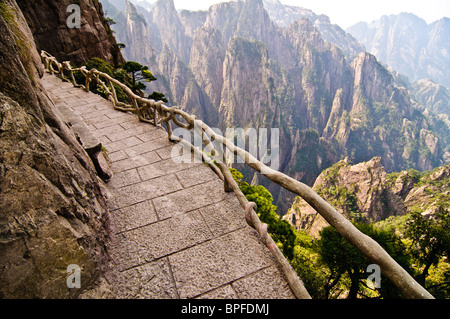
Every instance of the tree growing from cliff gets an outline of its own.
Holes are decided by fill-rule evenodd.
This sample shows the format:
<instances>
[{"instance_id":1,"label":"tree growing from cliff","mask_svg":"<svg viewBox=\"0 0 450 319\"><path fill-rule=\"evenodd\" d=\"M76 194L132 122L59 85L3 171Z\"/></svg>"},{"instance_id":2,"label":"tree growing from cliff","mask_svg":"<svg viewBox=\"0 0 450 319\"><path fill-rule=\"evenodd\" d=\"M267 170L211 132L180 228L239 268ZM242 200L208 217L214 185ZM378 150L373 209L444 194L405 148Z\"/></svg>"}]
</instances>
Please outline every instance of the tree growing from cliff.
<instances>
[{"instance_id":1,"label":"tree growing from cliff","mask_svg":"<svg viewBox=\"0 0 450 319\"><path fill-rule=\"evenodd\" d=\"M165 95L164 94L159 92L153 91L154 92L147 97L150 99L152 99L156 101L162 101L167 103L168 101L165 97Z\"/></svg>"},{"instance_id":2,"label":"tree growing from cliff","mask_svg":"<svg viewBox=\"0 0 450 319\"><path fill-rule=\"evenodd\" d=\"M84 64L88 70L95 69L101 72L105 73L131 88L134 93L142 95L141 89L142 91L147 87L141 81L143 80L149 82L157 80L148 69L148 67L133 61L128 61L122 67L116 68L111 64L100 58L93 58L84 63ZM99 84L95 82L90 82L90 91L106 98L106 93ZM119 101L124 102L128 102L128 96L120 86L113 84ZM158 101L168 102L163 93L155 91L147 97ZM84 84L85 78L81 72L75 72L75 77L78 84ZM124 44L118 43L119 47Z\"/></svg>"},{"instance_id":3,"label":"tree growing from cliff","mask_svg":"<svg viewBox=\"0 0 450 319\"><path fill-rule=\"evenodd\" d=\"M157 80L149 70L147 66L144 66L137 62L133 61L128 61L124 64L123 69L130 75L132 79L132 89L136 94L139 90L143 90L147 87L141 81L151 82Z\"/></svg>"}]
</instances>

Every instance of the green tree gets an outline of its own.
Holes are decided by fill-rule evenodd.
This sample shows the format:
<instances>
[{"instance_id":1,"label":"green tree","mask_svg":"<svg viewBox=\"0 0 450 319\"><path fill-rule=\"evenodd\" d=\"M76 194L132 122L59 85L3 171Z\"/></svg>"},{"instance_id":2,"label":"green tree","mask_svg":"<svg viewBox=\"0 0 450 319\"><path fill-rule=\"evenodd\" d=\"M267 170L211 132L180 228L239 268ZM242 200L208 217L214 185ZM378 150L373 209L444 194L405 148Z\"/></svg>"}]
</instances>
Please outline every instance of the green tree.
<instances>
[{"instance_id":1,"label":"green tree","mask_svg":"<svg viewBox=\"0 0 450 319\"><path fill-rule=\"evenodd\" d=\"M101 72L108 74L109 76L113 76L114 69L113 65L100 58L94 57L89 60L84 64L88 70L95 69Z\"/></svg>"},{"instance_id":2,"label":"green tree","mask_svg":"<svg viewBox=\"0 0 450 319\"><path fill-rule=\"evenodd\" d=\"M105 23L110 26L116 24L116 23L112 18L108 17L107 16L104 20Z\"/></svg>"},{"instance_id":3,"label":"green tree","mask_svg":"<svg viewBox=\"0 0 450 319\"><path fill-rule=\"evenodd\" d=\"M268 224L268 231L272 238L279 247L285 256L290 260L293 258L294 252L294 248L296 241L296 236L292 227L287 221L280 219L277 213L277 206L272 204L273 200L272 194L263 186L259 185L250 185L242 180L243 175L235 169L231 168L232 175L237 182L241 190L246 197L248 201L256 203L258 216L262 222Z\"/></svg>"},{"instance_id":4,"label":"green tree","mask_svg":"<svg viewBox=\"0 0 450 319\"><path fill-rule=\"evenodd\" d=\"M306 288L313 299L317 299L324 298L325 294L324 290L327 279L331 274L329 269L324 264L320 262L320 257L317 251L316 239L313 237L301 231L293 230L296 235L296 240L293 257L290 263L293 268L302 280Z\"/></svg>"},{"instance_id":5,"label":"green tree","mask_svg":"<svg viewBox=\"0 0 450 319\"><path fill-rule=\"evenodd\" d=\"M320 234L320 238L317 243L318 247L318 252L322 261L330 270L330 276L324 286L324 297L329 298L333 289L339 284L349 291L347 298L354 299L359 295L367 297L366 293L371 293L372 297L378 295L384 298L393 298L402 296L393 284L382 278L381 288L374 290L366 285L366 281L369 274L366 271L368 265L373 263L363 255L352 245L336 231L333 227L330 226L323 229ZM409 269L409 259L405 252L405 248L400 239L395 234L375 228L370 224L354 223L359 230L372 238L376 241L405 269Z\"/></svg>"},{"instance_id":6,"label":"green tree","mask_svg":"<svg viewBox=\"0 0 450 319\"><path fill-rule=\"evenodd\" d=\"M115 47L119 49L123 49L127 47L126 46L124 43L117 43L116 42Z\"/></svg>"},{"instance_id":7,"label":"green tree","mask_svg":"<svg viewBox=\"0 0 450 319\"><path fill-rule=\"evenodd\" d=\"M152 99L156 101L162 101L167 103L169 101L164 97L166 96L162 93L154 91L154 92L147 97L150 99Z\"/></svg>"},{"instance_id":8,"label":"green tree","mask_svg":"<svg viewBox=\"0 0 450 319\"><path fill-rule=\"evenodd\" d=\"M83 63L87 70L95 69L112 77L114 73L114 69L113 65L104 60L100 58L95 57ZM106 95L101 85L100 85L95 81L91 81L89 85L90 91L103 97L106 97ZM80 72L75 72L74 75L75 79L78 84L85 84L86 77Z\"/></svg>"},{"instance_id":9,"label":"green tree","mask_svg":"<svg viewBox=\"0 0 450 319\"><path fill-rule=\"evenodd\" d=\"M423 268L418 278L419 283L425 286L425 281L431 266L436 266L442 257L449 257L450 247L450 214L448 210L441 206L435 214L429 217L423 216L420 212L416 211L411 213L411 216L407 223L407 227L404 235L411 241L410 251L412 256L423 266Z\"/></svg>"},{"instance_id":10,"label":"green tree","mask_svg":"<svg viewBox=\"0 0 450 319\"><path fill-rule=\"evenodd\" d=\"M143 80L149 82L157 80L149 70L147 66L144 66L137 62L133 61L128 61L124 64L123 68L126 72L130 74L132 79L132 89L135 93L139 90L143 90L147 87L141 81Z\"/></svg>"}]
</instances>

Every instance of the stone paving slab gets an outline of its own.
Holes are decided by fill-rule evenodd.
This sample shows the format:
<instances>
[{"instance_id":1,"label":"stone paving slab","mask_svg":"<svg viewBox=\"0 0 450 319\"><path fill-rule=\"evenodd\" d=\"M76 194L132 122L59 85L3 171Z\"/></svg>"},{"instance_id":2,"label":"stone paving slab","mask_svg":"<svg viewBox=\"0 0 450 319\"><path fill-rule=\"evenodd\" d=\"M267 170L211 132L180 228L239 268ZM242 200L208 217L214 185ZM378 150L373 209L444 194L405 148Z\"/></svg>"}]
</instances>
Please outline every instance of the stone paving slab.
<instances>
[{"instance_id":1,"label":"stone paving slab","mask_svg":"<svg viewBox=\"0 0 450 319\"><path fill-rule=\"evenodd\" d=\"M166 132L162 129L139 121L134 114L114 110L111 103L96 95L84 91L47 73L42 81L56 105L62 103L84 121L93 134L106 148L107 156L114 174L106 186L111 195L108 201L114 234L110 252L114 260L112 267L115 273L115 298L252 298L294 298L292 293L274 258L258 237L257 233L246 224L243 210L234 194L224 192L223 183L205 163L176 163L172 160L173 144L168 141Z\"/></svg>"},{"instance_id":2,"label":"stone paving slab","mask_svg":"<svg viewBox=\"0 0 450 319\"><path fill-rule=\"evenodd\" d=\"M162 196L157 197L153 201L158 215L160 219L170 218L205 206L214 203L219 202L225 199L233 196L233 194L225 193L223 189L223 185L222 181L216 179L209 182L184 189Z\"/></svg>"},{"instance_id":3,"label":"stone paving slab","mask_svg":"<svg viewBox=\"0 0 450 319\"><path fill-rule=\"evenodd\" d=\"M151 224L157 222L158 218L152 202L151 200L147 200L127 207L126 208L118 209L113 212L113 216L112 221L114 224L115 229L125 232L133 229Z\"/></svg>"},{"instance_id":4,"label":"stone paving slab","mask_svg":"<svg viewBox=\"0 0 450 319\"><path fill-rule=\"evenodd\" d=\"M121 272L119 276L119 281L123 283L118 288L118 294L119 298L128 299L179 299L179 297L176 286L171 273L169 261L166 257L153 262Z\"/></svg>"},{"instance_id":5,"label":"stone paving slab","mask_svg":"<svg viewBox=\"0 0 450 319\"><path fill-rule=\"evenodd\" d=\"M255 233L249 232L244 228L217 238L208 242L203 245L199 245L172 255L169 259L178 289L181 298L191 298L243 277L268 266L272 265L273 261L270 255L266 254L254 254L249 252L261 250L265 248ZM199 259L203 263L198 263Z\"/></svg>"}]
</instances>

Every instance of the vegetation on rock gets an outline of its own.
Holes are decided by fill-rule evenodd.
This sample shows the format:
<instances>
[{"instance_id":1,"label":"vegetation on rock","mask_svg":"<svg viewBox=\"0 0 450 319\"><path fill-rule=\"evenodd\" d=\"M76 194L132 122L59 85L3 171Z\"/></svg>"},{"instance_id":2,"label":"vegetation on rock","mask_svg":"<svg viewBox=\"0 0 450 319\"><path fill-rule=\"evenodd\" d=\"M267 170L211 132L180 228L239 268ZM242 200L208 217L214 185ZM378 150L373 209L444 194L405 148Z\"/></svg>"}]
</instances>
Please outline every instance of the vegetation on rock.
<instances>
[{"instance_id":1,"label":"vegetation on rock","mask_svg":"<svg viewBox=\"0 0 450 319\"><path fill-rule=\"evenodd\" d=\"M128 61L123 65L116 67L100 58L93 58L84 63L84 65L88 70L95 69L108 75L116 79L130 88L135 93L142 96L144 95L143 91L146 87L142 81L147 82L151 82L157 80L148 69L148 67L134 61ZM90 91L101 96L106 97L106 93L103 89L101 85L94 81L90 83ZM117 97L120 102L130 102L128 97L124 90L118 85L114 84L115 92L116 90ZM161 101L168 102L164 94L155 91L147 97L158 101L163 100ZM85 84L85 76L80 72L74 72L77 83L81 84Z\"/></svg>"},{"instance_id":2,"label":"vegetation on rock","mask_svg":"<svg viewBox=\"0 0 450 319\"><path fill-rule=\"evenodd\" d=\"M326 186L322 184L318 190L321 195L332 200L332 204L345 209L347 215L358 229L375 240L407 271L437 298L450 298L450 266L448 262L448 251L450 251L449 229L450 225L448 197L449 166L444 166L428 172L422 173L412 170L386 175L384 187L399 193L400 181L410 190L427 185L430 190L425 195L433 194L430 200L432 204L422 205L422 211L407 210L406 214L391 217L378 221L361 218L364 214L355 202L359 200L354 191L339 185L340 169L348 165L343 160L324 172L323 180L327 182ZM250 185L242 180L244 176L235 169L231 169L233 176L248 200L257 203L257 213L263 223L267 223L269 233L304 283L312 297L329 299L340 298L401 298L401 292L381 274L381 285L378 289L367 284L368 273L367 268L372 262L365 257L348 242L331 226L323 227L317 237L295 228L277 215L277 207L273 203L273 197L267 189L260 185ZM422 213L431 207L437 208L430 216ZM417 205L410 208L417 209ZM439 187L440 192L434 187Z\"/></svg>"}]
</instances>

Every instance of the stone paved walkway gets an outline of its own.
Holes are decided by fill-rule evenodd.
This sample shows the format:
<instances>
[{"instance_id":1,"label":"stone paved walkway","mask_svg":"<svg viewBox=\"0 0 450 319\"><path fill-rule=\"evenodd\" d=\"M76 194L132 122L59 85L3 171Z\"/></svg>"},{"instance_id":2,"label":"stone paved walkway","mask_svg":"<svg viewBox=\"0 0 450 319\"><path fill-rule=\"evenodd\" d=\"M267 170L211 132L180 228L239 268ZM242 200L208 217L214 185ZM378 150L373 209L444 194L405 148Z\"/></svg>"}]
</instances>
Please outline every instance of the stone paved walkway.
<instances>
[{"instance_id":1,"label":"stone paved walkway","mask_svg":"<svg viewBox=\"0 0 450 319\"><path fill-rule=\"evenodd\" d=\"M168 142L165 130L138 121L137 115L114 110L111 103L94 94L86 92L47 73L41 81L56 105L64 105L83 118L94 136L100 140L108 153L114 175L106 185L113 197L109 199L113 228L115 234L112 254L121 284L117 289L116 298L295 298L270 252L260 241L256 232L246 224L243 210L233 193L224 193L223 183L209 167L202 163L176 164L171 157L173 143Z\"/></svg>"}]
</instances>

